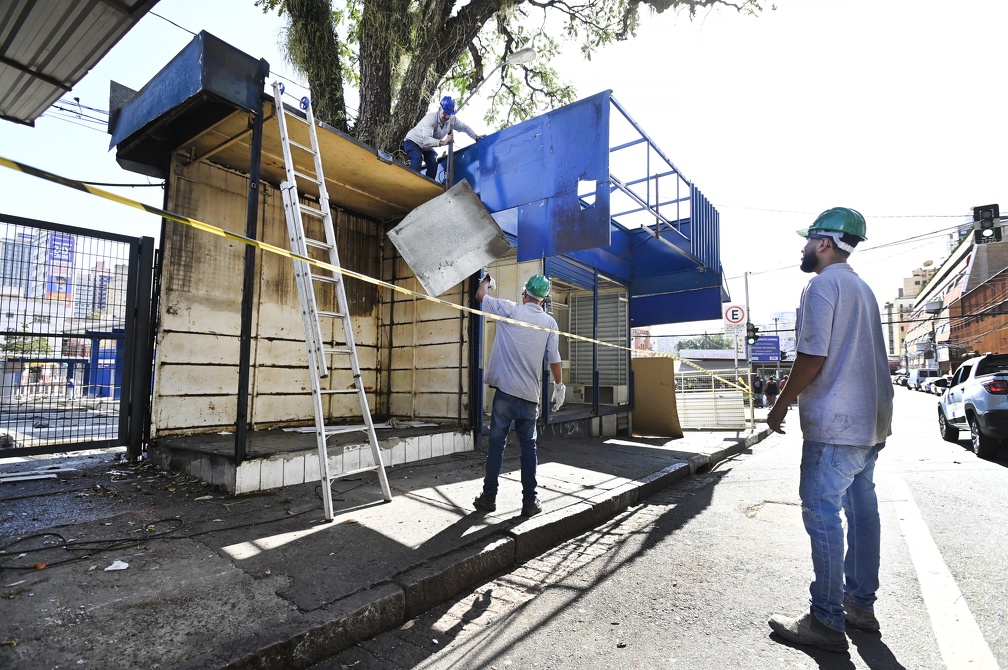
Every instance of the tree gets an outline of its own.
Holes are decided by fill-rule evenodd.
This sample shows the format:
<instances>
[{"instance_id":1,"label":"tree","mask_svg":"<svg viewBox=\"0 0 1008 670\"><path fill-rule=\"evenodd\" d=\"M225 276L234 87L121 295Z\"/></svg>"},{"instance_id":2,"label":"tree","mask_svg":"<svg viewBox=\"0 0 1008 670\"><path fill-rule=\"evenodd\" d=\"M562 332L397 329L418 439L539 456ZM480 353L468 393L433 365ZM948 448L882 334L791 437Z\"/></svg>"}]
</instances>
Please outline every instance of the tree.
<instances>
[{"instance_id":1,"label":"tree","mask_svg":"<svg viewBox=\"0 0 1008 670\"><path fill-rule=\"evenodd\" d=\"M681 340L675 344L676 353L684 349L714 350L735 349L735 344L734 339L722 334L716 334L712 335L704 334L706 335Z\"/></svg>"},{"instance_id":2,"label":"tree","mask_svg":"<svg viewBox=\"0 0 1008 670\"><path fill-rule=\"evenodd\" d=\"M32 355L43 356L50 355L55 351L46 337L36 336L20 335L18 336L7 336L4 342L0 346L0 350L8 353L12 353L24 355ZM23 328L28 328L27 323Z\"/></svg>"},{"instance_id":3,"label":"tree","mask_svg":"<svg viewBox=\"0 0 1008 670\"><path fill-rule=\"evenodd\" d=\"M478 0L459 5L453 0L341 0L347 3L334 11L331 0L255 0L255 5L287 16L286 50L291 63L309 80L315 117L379 149L394 152L434 99L444 94L466 95L480 85L486 72L523 47L534 47L540 56L530 64L503 66L496 77L485 122L508 125L575 100L575 90L563 83L549 62L560 50L560 39L579 42L582 55L588 60L599 47L635 36L642 4L651 12L685 8L693 18L698 9L720 5L751 14L761 10L758 0ZM346 106L348 88L359 92L359 107L355 117Z\"/></svg>"}]
</instances>

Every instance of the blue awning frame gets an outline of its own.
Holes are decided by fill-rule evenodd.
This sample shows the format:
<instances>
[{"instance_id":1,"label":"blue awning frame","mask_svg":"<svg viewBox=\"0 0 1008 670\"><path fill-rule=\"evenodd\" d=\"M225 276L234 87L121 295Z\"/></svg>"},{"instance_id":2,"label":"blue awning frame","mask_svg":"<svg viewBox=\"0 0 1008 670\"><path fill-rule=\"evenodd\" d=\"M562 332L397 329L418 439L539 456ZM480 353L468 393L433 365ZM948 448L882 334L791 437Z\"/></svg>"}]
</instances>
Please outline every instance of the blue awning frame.
<instances>
[{"instance_id":1,"label":"blue awning frame","mask_svg":"<svg viewBox=\"0 0 1008 670\"><path fill-rule=\"evenodd\" d=\"M455 180L467 179L516 247L519 261L566 256L596 269L602 274L628 287L630 297L630 325L635 327L721 318L721 303L727 299L720 258L720 219L718 211L695 184L690 181L608 90L492 134L454 154Z\"/></svg>"}]
</instances>

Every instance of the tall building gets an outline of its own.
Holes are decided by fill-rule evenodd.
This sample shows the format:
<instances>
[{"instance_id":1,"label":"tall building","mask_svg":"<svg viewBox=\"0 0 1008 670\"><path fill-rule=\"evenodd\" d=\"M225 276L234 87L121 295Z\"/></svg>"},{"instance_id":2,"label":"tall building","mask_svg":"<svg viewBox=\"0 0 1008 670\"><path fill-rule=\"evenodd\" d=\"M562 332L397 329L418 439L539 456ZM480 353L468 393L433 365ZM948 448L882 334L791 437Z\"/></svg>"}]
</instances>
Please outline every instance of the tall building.
<instances>
[{"instance_id":1,"label":"tall building","mask_svg":"<svg viewBox=\"0 0 1008 670\"><path fill-rule=\"evenodd\" d=\"M30 234L16 231L13 236L0 240L0 288L5 295L12 296L28 297L34 274L33 255L33 240Z\"/></svg>"}]
</instances>

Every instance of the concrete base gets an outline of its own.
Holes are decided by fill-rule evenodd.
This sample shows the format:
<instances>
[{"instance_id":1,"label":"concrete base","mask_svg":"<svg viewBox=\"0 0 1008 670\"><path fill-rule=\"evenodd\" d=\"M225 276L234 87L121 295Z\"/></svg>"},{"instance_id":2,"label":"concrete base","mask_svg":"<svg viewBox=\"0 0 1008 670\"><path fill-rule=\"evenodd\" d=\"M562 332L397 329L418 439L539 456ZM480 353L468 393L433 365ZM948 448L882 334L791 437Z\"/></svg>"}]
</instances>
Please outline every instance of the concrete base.
<instances>
[{"instance_id":1,"label":"concrete base","mask_svg":"<svg viewBox=\"0 0 1008 670\"><path fill-rule=\"evenodd\" d=\"M232 494L241 494L280 488L320 480L320 456L313 433L293 433L273 430L250 433L248 457L236 466L233 451L233 437L227 440L207 435L157 440L148 445L148 454L151 461L157 467L190 475ZM380 453L384 467L396 466L475 449L471 432L442 428L414 429L391 435L378 435ZM327 449L330 476L335 477L374 467L375 461L365 433L359 432L330 437Z\"/></svg>"}]
</instances>

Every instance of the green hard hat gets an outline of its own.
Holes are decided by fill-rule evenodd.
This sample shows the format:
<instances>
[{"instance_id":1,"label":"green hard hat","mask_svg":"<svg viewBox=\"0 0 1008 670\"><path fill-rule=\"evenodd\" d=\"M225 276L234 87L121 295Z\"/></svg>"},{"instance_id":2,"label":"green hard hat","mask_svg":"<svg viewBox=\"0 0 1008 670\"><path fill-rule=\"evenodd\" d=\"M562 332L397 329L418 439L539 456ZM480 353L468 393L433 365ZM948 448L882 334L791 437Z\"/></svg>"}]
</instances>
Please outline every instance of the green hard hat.
<instances>
[{"instance_id":1,"label":"green hard hat","mask_svg":"<svg viewBox=\"0 0 1008 670\"><path fill-rule=\"evenodd\" d=\"M551 288L551 283L547 278L540 274L536 274L529 278L525 286L525 292L537 299L544 299L550 294Z\"/></svg>"},{"instance_id":2,"label":"green hard hat","mask_svg":"<svg viewBox=\"0 0 1008 670\"><path fill-rule=\"evenodd\" d=\"M797 231L800 236L807 237L818 232L827 233L840 233L852 235L862 241L866 239L866 223L864 217L856 210L844 207L835 207L822 212L808 228Z\"/></svg>"}]
</instances>

